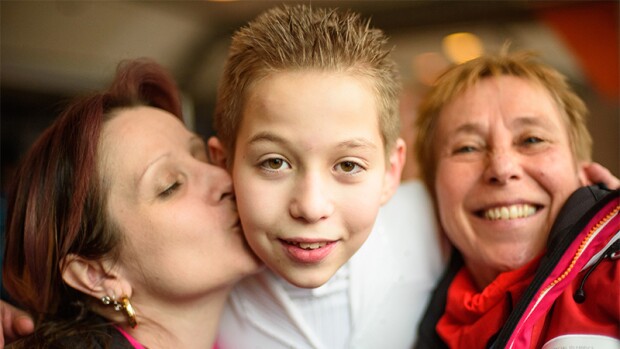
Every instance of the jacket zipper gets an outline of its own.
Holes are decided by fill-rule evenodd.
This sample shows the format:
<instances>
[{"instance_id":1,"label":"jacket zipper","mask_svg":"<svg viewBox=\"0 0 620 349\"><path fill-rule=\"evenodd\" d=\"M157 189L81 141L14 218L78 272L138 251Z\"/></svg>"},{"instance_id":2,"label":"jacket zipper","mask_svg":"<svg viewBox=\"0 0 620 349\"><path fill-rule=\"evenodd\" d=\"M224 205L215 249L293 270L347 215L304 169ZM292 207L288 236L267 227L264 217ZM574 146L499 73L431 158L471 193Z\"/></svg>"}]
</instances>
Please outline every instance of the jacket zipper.
<instances>
[{"instance_id":1,"label":"jacket zipper","mask_svg":"<svg viewBox=\"0 0 620 349\"><path fill-rule=\"evenodd\" d=\"M538 296L534 305L523 321L527 321L539 304L549 291L568 276L583 253L583 252L595 236L597 231L617 214L620 210L620 206L616 206L613 210L600 220L597 224L592 227L588 233L583 239L578 249L572 259L571 262L564 272L541 291ZM510 348L512 348L514 344L514 340L510 344ZM517 332L519 329L515 329Z\"/></svg>"}]
</instances>

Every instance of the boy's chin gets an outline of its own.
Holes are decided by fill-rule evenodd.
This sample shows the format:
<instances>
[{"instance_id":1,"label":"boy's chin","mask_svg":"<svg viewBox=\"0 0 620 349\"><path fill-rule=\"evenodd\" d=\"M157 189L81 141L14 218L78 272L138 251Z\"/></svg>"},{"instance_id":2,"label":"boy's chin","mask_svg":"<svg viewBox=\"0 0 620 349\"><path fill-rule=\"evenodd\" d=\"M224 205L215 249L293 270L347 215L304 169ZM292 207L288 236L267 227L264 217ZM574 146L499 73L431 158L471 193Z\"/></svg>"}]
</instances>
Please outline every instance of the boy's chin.
<instances>
[{"instance_id":1,"label":"boy's chin","mask_svg":"<svg viewBox=\"0 0 620 349\"><path fill-rule=\"evenodd\" d=\"M333 270L304 270L292 271L290 270L284 273L277 272L281 277L291 284L297 287L302 288L317 288L323 285L334 275L337 270L337 267Z\"/></svg>"}]
</instances>

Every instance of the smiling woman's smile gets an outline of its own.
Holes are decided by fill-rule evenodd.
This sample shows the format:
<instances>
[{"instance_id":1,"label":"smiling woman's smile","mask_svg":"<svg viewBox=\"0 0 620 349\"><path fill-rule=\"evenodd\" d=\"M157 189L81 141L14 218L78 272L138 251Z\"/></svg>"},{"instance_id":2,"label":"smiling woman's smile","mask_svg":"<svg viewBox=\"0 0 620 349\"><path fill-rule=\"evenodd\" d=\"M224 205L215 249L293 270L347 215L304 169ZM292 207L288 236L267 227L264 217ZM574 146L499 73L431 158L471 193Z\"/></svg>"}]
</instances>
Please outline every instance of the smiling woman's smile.
<instances>
[{"instance_id":1,"label":"smiling woman's smile","mask_svg":"<svg viewBox=\"0 0 620 349\"><path fill-rule=\"evenodd\" d=\"M435 138L448 141L437 144L436 191L441 222L449 238L463 254L467 264L473 270L486 271L480 274L496 275L503 271L516 269L541 253L547 240L547 236L559 210L569 195L580 186L576 162L571 151L567 130L557 105L546 90L526 80L510 76L484 78L445 106L440 113ZM507 260L506 255L516 257Z\"/></svg>"}]
</instances>

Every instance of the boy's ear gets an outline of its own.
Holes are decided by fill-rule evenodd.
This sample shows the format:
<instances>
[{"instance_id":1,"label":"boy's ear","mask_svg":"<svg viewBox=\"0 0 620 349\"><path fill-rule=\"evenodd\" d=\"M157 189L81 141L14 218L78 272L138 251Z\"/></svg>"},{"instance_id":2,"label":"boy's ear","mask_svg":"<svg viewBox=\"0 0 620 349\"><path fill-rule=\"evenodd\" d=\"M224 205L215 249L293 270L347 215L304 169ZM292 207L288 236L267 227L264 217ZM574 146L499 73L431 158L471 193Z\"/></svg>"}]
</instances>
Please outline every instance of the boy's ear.
<instances>
[{"instance_id":1,"label":"boy's ear","mask_svg":"<svg viewBox=\"0 0 620 349\"><path fill-rule=\"evenodd\" d=\"M401 176L406 157L406 146L404 140L398 137L389 155L389 164L384 179L383 190L381 198L381 205L385 204L393 196L401 182Z\"/></svg>"},{"instance_id":2,"label":"boy's ear","mask_svg":"<svg viewBox=\"0 0 620 349\"><path fill-rule=\"evenodd\" d=\"M208 145L209 157L213 165L215 165L225 169L227 168L227 152L221 142L217 137L210 137L207 143Z\"/></svg>"},{"instance_id":3,"label":"boy's ear","mask_svg":"<svg viewBox=\"0 0 620 349\"><path fill-rule=\"evenodd\" d=\"M60 266L63 280L71 287L83 293L99 299L105 296L116 297L126 296L131 297L132 293L132 289L130 283L115 269L110 261L93 260L89 260L74 254L70 254L62 259Z\"/></svg>"}]
</instances>

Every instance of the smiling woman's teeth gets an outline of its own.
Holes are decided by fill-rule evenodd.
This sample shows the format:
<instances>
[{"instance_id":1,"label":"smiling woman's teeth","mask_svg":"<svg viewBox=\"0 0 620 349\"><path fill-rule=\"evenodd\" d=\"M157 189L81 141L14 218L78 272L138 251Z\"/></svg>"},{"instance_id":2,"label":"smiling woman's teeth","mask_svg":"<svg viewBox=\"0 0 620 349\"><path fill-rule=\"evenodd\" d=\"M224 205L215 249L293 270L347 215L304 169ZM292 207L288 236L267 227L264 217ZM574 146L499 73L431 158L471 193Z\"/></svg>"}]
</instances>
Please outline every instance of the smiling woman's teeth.
<instances>
[{"instance_id":1,"label":"smiling woman's teeth","mask_svg":"<svg viewBox=\"0 0 620 349\"><path fill-rule=\"evenodd\" d=\"M526 204L522 204L518 205L515 205L499 207L494 208L484 211L484 217L491 220L505 220L528 217L532 215L536 212L536 208L534 206Z\"/></svg>"}]
</instances>

